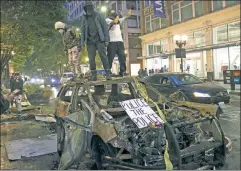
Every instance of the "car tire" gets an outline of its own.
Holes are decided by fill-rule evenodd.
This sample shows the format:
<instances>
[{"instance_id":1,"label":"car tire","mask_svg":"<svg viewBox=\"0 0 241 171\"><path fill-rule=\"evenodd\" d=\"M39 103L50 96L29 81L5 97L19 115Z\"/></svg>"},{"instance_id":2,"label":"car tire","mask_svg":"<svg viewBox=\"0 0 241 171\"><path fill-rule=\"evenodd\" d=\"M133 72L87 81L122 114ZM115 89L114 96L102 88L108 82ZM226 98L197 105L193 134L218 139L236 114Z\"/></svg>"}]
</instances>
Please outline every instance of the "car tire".
<instances>
[{"instance_id":1,"label":"car tire","mask_svg":"<svg viewBox=\"0 0 241 171\"><path fill-rule=\"evenodd\" d=\"M56 118L56 124L57 140L57 151L59 156L63 155L62 154L63 149L64 145L65 132L62 122L61 118Z\"/></svg>"}]
</instances>

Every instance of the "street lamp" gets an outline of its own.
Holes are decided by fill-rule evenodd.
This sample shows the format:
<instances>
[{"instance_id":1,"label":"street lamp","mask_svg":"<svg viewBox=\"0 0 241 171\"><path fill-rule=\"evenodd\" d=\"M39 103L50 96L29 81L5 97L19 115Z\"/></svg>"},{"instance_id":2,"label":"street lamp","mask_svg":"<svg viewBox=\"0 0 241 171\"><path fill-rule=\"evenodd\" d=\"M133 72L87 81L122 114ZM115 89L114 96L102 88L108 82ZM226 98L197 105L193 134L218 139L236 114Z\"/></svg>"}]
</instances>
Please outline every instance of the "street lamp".
<instances>
[{"instance_id":1,"label":"street lamp","mask_svg":"<svg viewBox=\"0 0 241 171\"><path fill-rule=\"evenodd\" d=\"M188 36L184 35L175 35L173 38L173 40L177 43L175 44L179 47L180 51L181 64L180 69L181 67L181 72L183 72L183 56L184 58L185 56L185 50L184 48L182 49L183 46L185 46L188 39ZM177 56L177 50L176 52L176 58ZM184 53L184 56L183 55Z\"/></svg>"},{"instance_id":2,"label":"street lamp","mask_svg":"<svg viewBox=\"0 0 241 171\"><path fill-rule=\"evenodd\" d=\"M101 12L105 13L107 11L107 7L105 6L101 6L101 10L100 8Z\"/></svg>"}]
</instances>

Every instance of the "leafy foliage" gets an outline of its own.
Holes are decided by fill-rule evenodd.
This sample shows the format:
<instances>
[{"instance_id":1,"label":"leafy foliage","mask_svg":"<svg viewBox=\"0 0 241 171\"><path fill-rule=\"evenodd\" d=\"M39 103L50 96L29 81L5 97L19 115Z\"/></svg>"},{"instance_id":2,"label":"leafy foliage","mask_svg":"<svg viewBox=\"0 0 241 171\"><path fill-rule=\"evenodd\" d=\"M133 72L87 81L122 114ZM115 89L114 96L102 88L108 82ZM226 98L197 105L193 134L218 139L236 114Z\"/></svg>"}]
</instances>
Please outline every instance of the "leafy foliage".
<instances>
[{"instance_id":1,"label":"leafy foliage","mask_svg":"<svg viewBox=\"0 0 241 171\"><path fill-rule=\"evenodd\" d=\"M62 57L63 57L63 52L58 49L60 45L61 38L56 39L54 45L53 43L49 49L50 44L50 40L53 40L53 37L57 35L54 29L54 23L57 21L63 21L67 13L66 9L64 7L64 1L42 1L38 0L32 1L28 1L24 0L20 1L6 1L2 0L1 3L1 43L13 45L16 54L13 59L12 62L16 70L20 71L23 67L27 59L32 62L33 69L36 69L36 63L42 65L46 68L46 67L51 68L54 60L49 60L51 54L53 54L55 61ZM48 49L45 54L40 54L44 51L39 50L45 45L45 50ZM30 71L31 66L27 66Z\"/></svg>"}]
</instances>

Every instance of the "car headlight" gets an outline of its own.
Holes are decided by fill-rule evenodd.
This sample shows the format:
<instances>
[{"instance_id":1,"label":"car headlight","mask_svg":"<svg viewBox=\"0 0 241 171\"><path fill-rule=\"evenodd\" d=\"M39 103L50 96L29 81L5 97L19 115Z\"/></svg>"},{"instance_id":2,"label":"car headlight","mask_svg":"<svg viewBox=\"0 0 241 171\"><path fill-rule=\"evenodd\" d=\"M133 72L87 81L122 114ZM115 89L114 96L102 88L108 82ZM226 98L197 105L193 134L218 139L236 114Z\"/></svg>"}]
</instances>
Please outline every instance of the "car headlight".
<instances>
[{"instance_id":1,"label":"car headlight","mask_svg":"<svg viewBox=\"0 0 241 171\"><path fill-rule=\"evenodd\" d=\"M195 92L193 93L195 97L212 97L208 94L204 93Z\"/></svg>"}]
</instances>

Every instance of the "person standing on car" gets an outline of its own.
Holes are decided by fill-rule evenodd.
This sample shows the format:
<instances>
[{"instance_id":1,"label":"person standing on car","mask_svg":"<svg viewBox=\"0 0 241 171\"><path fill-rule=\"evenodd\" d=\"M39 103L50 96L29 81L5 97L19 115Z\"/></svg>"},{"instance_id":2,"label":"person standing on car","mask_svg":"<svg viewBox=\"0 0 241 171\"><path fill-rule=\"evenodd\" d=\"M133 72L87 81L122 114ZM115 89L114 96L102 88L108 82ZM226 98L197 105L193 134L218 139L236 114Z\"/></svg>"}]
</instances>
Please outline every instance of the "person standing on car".
<instances>
[{"instance_id":1,"label":"person standing on car","mask_svg":"<svg viewBox=\"0 0 241 171\"><path fill-rule=\"evenodd\" d=\"M80 53L81 47L79 46L80 36L80 35L77 30L70 26L66 25L66 24L59 21L55 23L55 29L59 31L63 39L64 49L65 54L68 56L68 62L70 66L71 71L76 74L80 72Z\"/></svg>"},{"instance_id":2,"label":"person standing on car","mask_svg":"<svg viewBox=\"0 0 241 171\"><path fill-rule=\"evenodd\" d=\"M83 46L87 43L87 47L89 62L91 73L92 80L95 81L97 80L96 62L95 61L96 54L96 50L98 50L99 55L106 73L106 79L110 80L111 78L111 72L108 59L106 52L106 47L109 40L108 27L105 20L104 16L94 10L94 7L91 1L86 1L84 6L84 10L86 14L82 16L81 23L81 34L80 45Z\"/></svg>"},{"instance_id":3,"label":"person standing on car","mask_svg":"<svg viewBox=\"0 0 241 171\"><path fill-rule=\"evenodd\" d=\"M22 78L21 78L19 73L15 73L16 78L15 79L13 83L13 87L12 91L13 89L12 93L14 94L14 100L17 107L18 112L20 113L22 112L22 108L21 103L23 91L23 82Z\"/></svg>"},{"instance_id":4,"label":"person standing on car","mask_svg":"<svg viewBox=\"0 0 241 171\"><path fill-rule=\"evenodd\" d=\"M112 68L112 64L116 54L117 54L120 65L120 70L119 75L123 77L125 74L126 76L126 57L124 51L124 46L121 29L121 25L128 17L132 15L132 10L129 10L127 16L125 17L120 18L118 14L117 15L113 9L106 20L106 21L109 26L109 30L110 42L108 45L107 49L109 62L110 68Z\"/></svg>"}]
</instances>

